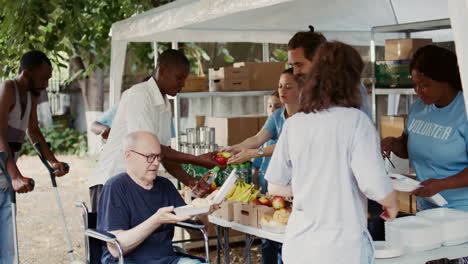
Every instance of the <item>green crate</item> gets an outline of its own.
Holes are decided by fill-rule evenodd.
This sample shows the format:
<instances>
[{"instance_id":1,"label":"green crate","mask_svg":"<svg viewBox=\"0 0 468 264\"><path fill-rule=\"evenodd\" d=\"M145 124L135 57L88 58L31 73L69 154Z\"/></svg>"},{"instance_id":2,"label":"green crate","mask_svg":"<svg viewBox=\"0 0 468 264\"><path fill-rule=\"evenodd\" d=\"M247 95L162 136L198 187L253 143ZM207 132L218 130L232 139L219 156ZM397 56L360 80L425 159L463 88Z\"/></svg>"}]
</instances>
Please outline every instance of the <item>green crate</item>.
<instances>
[{"instance_id":1,"label":"green crate","mask_svg":"<svg viewBox=\"0 0 468 264\"><path fill-rule=\"evenodd\" d=\"M394 60L390 61L377 61L375 66L376 87L381 88L412 88L413 84L411 79L410 66L410 60Z\"/></svg>"}]
</instances>

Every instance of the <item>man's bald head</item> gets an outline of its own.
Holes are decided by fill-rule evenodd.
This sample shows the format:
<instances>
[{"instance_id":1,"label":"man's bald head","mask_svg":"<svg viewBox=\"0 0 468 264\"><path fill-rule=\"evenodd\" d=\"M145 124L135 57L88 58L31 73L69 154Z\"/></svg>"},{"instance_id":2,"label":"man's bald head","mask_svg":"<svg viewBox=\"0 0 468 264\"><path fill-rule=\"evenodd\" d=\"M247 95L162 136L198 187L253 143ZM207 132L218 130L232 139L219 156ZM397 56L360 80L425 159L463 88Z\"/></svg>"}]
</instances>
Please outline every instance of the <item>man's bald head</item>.
<instances>
[{"instance_id":1,"label":"man's bald head","mask_svg":"<svg viewBox=\"0 0 468 264\"><path fill-rule=\"evenodd\" d=\"M160 149L160 144L159 140L153 133L145 131L136 131L138 132L133 132L125 136L124 140L123 141L123 149L124 151L135 150L137 151L143 147L149 145L156 146Z\"/></svg>"},{"instance_id":2,"label":"man's bald head","mask_svg":"<svg viewBox=\"0 0 468 264\"><path fill-rule=\"evenodd\" d=\"M138 184L142 184L142 186L151 186L153 181L156 177L160 162L161 152L161 148L159 140L153 133L145 131L139 131L128 134L123 140L123 147L125 158L127 161L127 172Z\"/></svg>"}]
</instances>

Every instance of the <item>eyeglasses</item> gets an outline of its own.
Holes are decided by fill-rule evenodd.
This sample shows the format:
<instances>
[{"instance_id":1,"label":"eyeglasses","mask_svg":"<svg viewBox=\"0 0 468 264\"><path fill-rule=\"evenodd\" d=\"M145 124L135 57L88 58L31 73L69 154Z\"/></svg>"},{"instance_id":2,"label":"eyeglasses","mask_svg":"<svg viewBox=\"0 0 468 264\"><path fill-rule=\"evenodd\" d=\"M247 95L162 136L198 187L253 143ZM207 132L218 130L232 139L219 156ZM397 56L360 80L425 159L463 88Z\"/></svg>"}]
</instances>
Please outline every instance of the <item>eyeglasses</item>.
<instances>
[{"instance_id":1,"label":"eyeglasses","mask_svg":"<svg viewBox=\"0 0 468 264\"><path fill-rule=\"evenodd\" d=\"M146 158L147 162L150 163L154 162L156 158L159 162L161 159L161 158L160 154L150 154L146 155L133 150L130 150L130 151L140 155Z\"/></svg>"}]
</instances>

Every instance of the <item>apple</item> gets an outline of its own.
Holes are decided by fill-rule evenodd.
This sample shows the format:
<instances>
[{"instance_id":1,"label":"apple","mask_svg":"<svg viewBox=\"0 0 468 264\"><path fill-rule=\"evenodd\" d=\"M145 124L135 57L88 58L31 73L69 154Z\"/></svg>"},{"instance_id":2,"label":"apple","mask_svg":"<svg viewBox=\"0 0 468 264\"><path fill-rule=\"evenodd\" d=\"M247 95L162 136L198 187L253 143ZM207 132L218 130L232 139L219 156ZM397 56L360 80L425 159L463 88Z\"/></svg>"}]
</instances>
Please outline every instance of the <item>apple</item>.
<instances>
[{"instance_id":1,"label":"apple","mask_svg":"<svg viewBox=\"0 0 468 264\"><path fill-rule=\"evenodd\" d=\"M272 200L272 204L273 208L278 209L285 208L286 204L286 202L283 197L279 196L274 196L274 198Z\"/></svg>"},{"instance_id":2,"label":"apple","mask_svg":"<svg viewBox=\"0 0 468 264\"><path fill-rule=\"evenodd\" d=\"M227 163L227 158L221 155L216 155L214 158L215 161L220 165L226 165Z\"/></svg>"},{"instance_id":3,"label":"apple","mask_svg":"<svg viewBox=\"0 0 468 264\"><path fill-rule=\"evenodd\" d=\"M217 155L220 155L226 158L227 159L231 158L233 155L229 152L219 152L221 153L217 153Z\"/></svg>"},{"instance_id":4,"label":"apple","mask_svg":"<svg viewBox=\"0 0 468 264\"><path fill-rule=\"evenodd\" d=\"M262 205L262 203L257 199L253 199L255 200L252 200L248 203L251 205Z\"/></svg>"},{"instance_id":5,"label":"apple","mask_svg":"<svg viewBox=\"0 0 468 264\"><path fill-rule=\"evenodd\" d=\"M261 205L270 206L271 206L271 202L267 197L263 196L259 198L258 201L259 201Z\"/></svg>"}]
</instances>

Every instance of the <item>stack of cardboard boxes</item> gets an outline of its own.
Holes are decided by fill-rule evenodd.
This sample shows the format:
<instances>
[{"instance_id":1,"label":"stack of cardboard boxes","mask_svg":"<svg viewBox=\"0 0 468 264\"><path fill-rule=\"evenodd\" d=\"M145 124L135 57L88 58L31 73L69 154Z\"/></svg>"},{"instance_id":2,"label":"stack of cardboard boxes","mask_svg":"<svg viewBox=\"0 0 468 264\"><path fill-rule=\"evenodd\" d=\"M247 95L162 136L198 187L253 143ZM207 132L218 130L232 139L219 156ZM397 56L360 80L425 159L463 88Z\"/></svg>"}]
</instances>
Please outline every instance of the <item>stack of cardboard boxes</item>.
<instances>
[{"instance_id":1,"label":"stack of cardboard boxes","mask_svg":"<svg viewBox=\"0 0 468 264\"><path fill-rule=\"evenodd\" d=\"M413 54L420 48L432 43L432 39L393 39L389 40L386 40L385 47L385 61L377 61L375 67L376 87L381 88L411 88L412 86L411 75L409 67Z\"/></svg>"},{"instance_id":2,"label":"stack of cardboard boxes","mask_svg":"<svg viewBox=\"0 0 468 264\"><path fill-rule=\"evenodd\" d=\"M258 63L254 62L238 62L240 63L235 63L231 66L219 68L209 68L209 91L238 91L261 90L277 90L279 77L285 68L285 64L281 62Z\"/></svg>"}]
</instances>

